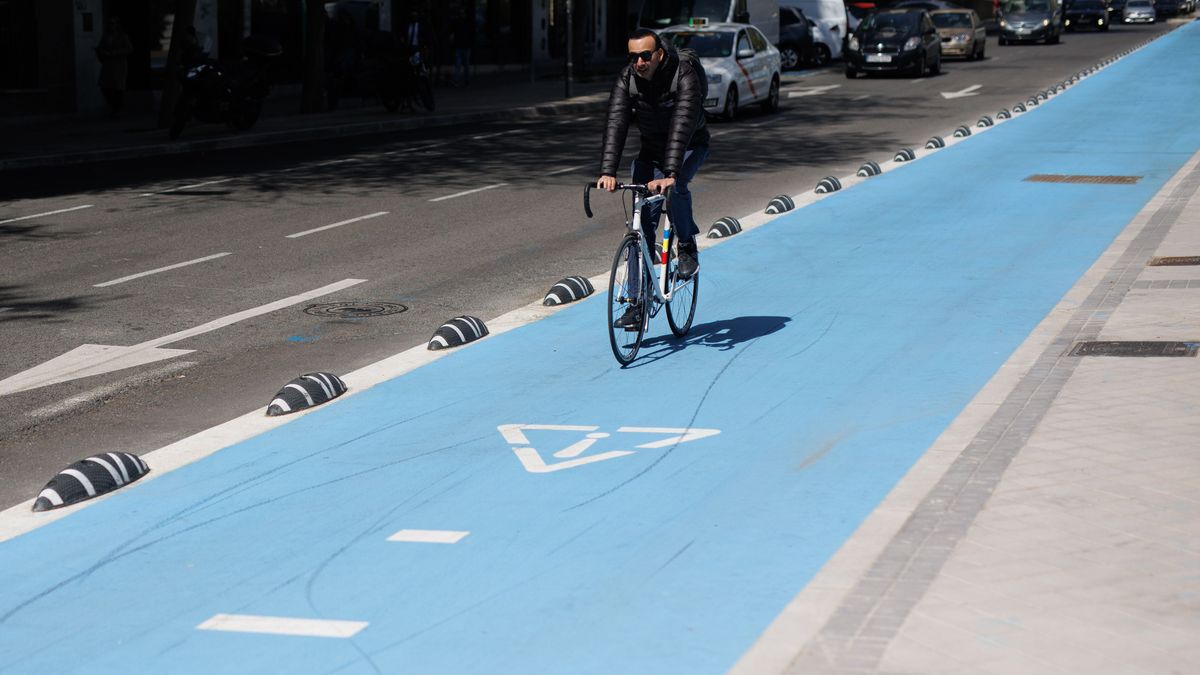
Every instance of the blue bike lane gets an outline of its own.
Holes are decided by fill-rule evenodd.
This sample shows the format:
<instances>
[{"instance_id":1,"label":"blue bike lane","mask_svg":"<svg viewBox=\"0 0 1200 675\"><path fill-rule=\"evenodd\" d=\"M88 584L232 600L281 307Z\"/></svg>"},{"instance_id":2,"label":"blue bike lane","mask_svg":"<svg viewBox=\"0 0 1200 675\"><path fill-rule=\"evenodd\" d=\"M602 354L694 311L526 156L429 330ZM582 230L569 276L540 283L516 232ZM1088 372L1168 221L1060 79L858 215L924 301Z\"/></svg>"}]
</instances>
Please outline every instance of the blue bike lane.
<instances>
[{"instance_id":1,"label":"blue bike lane","mask_svg":"<svg viewBox=\"0 0 1200 675\"><path fill-rule=\"evenodd\" d=\"M1200 32L1192 24L1169 34L1029 113L969 140L797 211L705 252L697 322L687 339L673 340L661 315L634 366L618 369L608 348L601 296L471 347L0 545L0 671L139 672L701 673L726 671L847 538L1149 199L1200 146L1194 111L1200 103L1200 73L1159 67L1200 56ZM224 615L341 622L342 638L219 630ZM1139 176L1129 185L1065 185L1024 181L1032 173ZM455 543L431 543L406 530L439 531Z\"/></svg>"}]
</instances>

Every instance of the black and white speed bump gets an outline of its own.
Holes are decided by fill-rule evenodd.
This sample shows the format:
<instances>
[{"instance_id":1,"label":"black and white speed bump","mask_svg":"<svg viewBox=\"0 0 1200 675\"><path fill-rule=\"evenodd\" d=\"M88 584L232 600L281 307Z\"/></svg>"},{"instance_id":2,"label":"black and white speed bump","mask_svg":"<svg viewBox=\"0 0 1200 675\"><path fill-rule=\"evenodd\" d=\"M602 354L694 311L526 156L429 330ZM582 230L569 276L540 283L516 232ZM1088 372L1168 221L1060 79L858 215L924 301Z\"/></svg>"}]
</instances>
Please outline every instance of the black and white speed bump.
<instances>
[{"instance_id":1,"label":"black and white speed bump","mask_svg":"<svg viewBox=\"0 0 1200 675\"><path fill-rule=\"evenodd\" d=\"M831 176L827 176L819 181L815 188L814 192L818 194L824 194L834 192L839 190L843 187L840 181L837 177Z\"/></svg>"},{"instance_id":2,"label":"black and white speed bump","mask_svg":"<svg viewBox=\"0 0 1200 675\"><path fill-rule=\"evenodd\" d=\"M971 128L965 125L961 125L955 129L953 135L960 138L970 136L972 132Z\"/></svg>"},{"instance_id":3,"label":"black and white speed bump","mask_svg":"<svg viewBox=\"0 0 1200 675\"><path fill-rule=\"evenodd\" d=\"M573 276L562 279L549 290L543 301L543 306L552 306L564 304L587 297L593 293L595 289L589 279L581 276Z\"/></svg>"},{"instance_id":4,"label":"black and white speed bump","mask_svg":"<svg viewBox=\"0 0 1200 675\"><path fill-rule=\"evenodd\" d=\"M1013 110L1016 113L1024 113L1027 109L1025 103L1018 103L1014 105Z\"/></svg>"},{"instance_id":5,"label":"black and white speed bump","mask_svg":"<svg viewBox=\"0 0 1200 675\"><path fill-rule=\"evenodd\" d=\"M1034 97L1039 103L1044 101L1048 98L1047 97L1044 92L1038 92Z\"/></svg>"},{"instance_id":6,"label":"black and white speed bump","mask_svg":"<svg viewBox=\"0 0 1200 675\"><path fill-rule=\"evenodd\" d=\"M483 321L475 317L463 315L451 319L438 328L434 335L430 340L427 346L428 350L438 350L446 348L455 347L477 340L489 334L488 330Z\"/></svg>"},{"instance_id":7,"label":"black and white speed bump","mask_svg":"<svg viewBox=\"0 0 1200 675\"><path fill-rule=\"evenodd\" d=\"M92 456L72 464L55 475L38 495L32 507L33 512L45 511L81 502L112 491L135 481L148 473L150 469L137 455L123 452L110 452Z\"/></svg>"},{"instance_id":8,"label":"black and white speed bump","mask_svg":"<svg viewBox=\"0 0 1200 675\"><path fill-rule=\"evenodd\" d=\"M722 217L713 223L710 227L706 236L711 239L725 238L739 233L743 230L740 222L735 217Z\"/></svg>"},{"instance_id":9,"label":"black and white speed bump","mask_svg":"<svg viewBox=\"0 0 1200 675\"><path fill-rule=\"evenodd\" d=\"M1039 105L1040 101L1036 97L1032 97L1026 100L1026 106L1030 108Z\"/></svg>"},{"instance_id":10,"label":"black and white speed bump","mask_svg":"<svg viewBox=\"0 0 1200 675\"><path fill-rule=\"evenodd\" d=\"M267 416L279 416L307 409L325 403L338 397L347 391L347 386L338 376L323 372L315 372L301 375L284 385L269 403L266 412Z\"/></svg>"},{"instance_id":11,"label":"black and white speed bump","mask_svg":"<svg viewBox=\"0 0 1200 675\"><path fill-rule=\"evenodd\" d=\"M1012 115L1008 109L1001 109L997 114L997 119L1010 119Z\"/></svg>"},{"instance_id":12,"label":"black and white speed bump","mask_svg":"<svg viewBox=\"0 0 1200 675\"><path fill-rule=\"evenodd\" d=\"M904 148L898 151L894 157L894 162L905 162L915 160L915 152L910 148Z\"/></svg>"},{"instance_id":13,"label":"black and white speed bump","mask_svg":"<svg viewBox=\"0 0 1200 675\"><path fill-rule=\"evenodd\" d=\"M856 175L865 178L880 175L882 171L880 165L873 161L867 161L857 170Z\"/></svg>"},{"instance_id":14,"label":"black and white speed bump","mask_svg":"<svg viewBox=\"0 0 1200 675\"><path fill-rule=\"evenodd\" d=\"M943 138L939 136L933 136L926 142L925 147L927 149L936 149L945 147L945 142Z\"/></svg>"},{"instance_id":15,"label":"black and white speed bump","mask_svg":"<svg viewBox=\"0 0 1200 675\"><path fill-rule=\"evenodd\" d=\"M987 115L983 115L977 122L977 127L984 128L989 127L994 125L994 122L991 117Z\"/></svg>"},{"instance_id":16,"label":"black and white speed bump","mask_svg":"<svg viewBox=\"0 0 1200 675\"><path fill-rule=\"evenodd\" d=\"M777 214L789 211L795 208L795 204L791 197L787 195L779 195L770 200L765 210L765 214Z\"/></svg>"}]
</instances>

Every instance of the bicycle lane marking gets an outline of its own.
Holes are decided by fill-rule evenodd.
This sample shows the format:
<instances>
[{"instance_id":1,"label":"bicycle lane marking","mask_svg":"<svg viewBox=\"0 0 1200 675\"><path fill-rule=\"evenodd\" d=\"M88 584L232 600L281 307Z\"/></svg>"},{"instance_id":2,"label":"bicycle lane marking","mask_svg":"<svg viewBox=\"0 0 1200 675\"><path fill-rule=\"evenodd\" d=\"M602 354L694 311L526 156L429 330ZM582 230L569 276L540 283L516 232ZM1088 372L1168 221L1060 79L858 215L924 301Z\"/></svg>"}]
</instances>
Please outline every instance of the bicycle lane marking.
<instances>
[{"instance_id":1,"label":"bicycle lane marking","mask_svg":"<svg viewBox=\"0 0 1200 675\"><path fill-rule=\"evenodd\" d=\"M541 670L690 672L724 670L855 527L1127 221L1181 161L1163 147L1196 142L1194 130L1166 140L1130 137L1114 148L1062 158L1064 172L1140 171L1145 181L1129 188L1082 187L1071 193L1029 183L1012 199L1008 191L1046 152L1015 158L1003 133L885 177L850 200L820 202L772 228L758 229L708 252L697 325L683 345L667 339L661 317L633 369L614 369L603 332L601 302L590 301L457 354L46 527L0 546L0 560L14 580L0 609L2 651L32 668L48 657L43 647L71 635L95 665L193 663L199 669L230 663L247 672L279 667L332 668L358 663L364 652L381 667L434 671L528 672ZM628 448L613 428L721 429L719 435L545 475L525 472L499 425L596 427L597 431L525 428L530 446L558 450L603 432L579 457ZM370 621L350 645L195 631L210 616L243 612L247 615ZM977 178L990 209L977 223L959 218L969 200L953 193L936 211L896 209L915 188L972 172L982 151L1002 157ZM472 533L453 547L395 549L388 534L437 522ZM1061 118L1079 113L1079 104L1043 124L1063 141ZM130 637L118 655L98 649L116 634ZM154 597L155 606L120 604L128 597ZM1031 204L1046 208L1042 219L1025 219ZM76 613L56 612L67 592ZM1140 142L1146 157L1128 152Z\"/></svg>"}]
</instances>

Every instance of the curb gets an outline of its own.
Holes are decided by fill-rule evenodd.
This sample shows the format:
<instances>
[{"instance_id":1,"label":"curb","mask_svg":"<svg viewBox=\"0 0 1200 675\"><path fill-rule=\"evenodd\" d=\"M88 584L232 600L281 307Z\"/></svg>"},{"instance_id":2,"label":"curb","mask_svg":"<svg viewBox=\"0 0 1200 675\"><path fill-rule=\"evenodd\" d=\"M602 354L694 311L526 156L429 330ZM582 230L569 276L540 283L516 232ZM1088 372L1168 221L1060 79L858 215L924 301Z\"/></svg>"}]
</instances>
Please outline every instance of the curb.
<instances>
[{"instance_id":1,"label":"curb","mask_svg":"<svg viewBox=\"0 0 1200 675\"><path fill-rule=\"evenodd\" d=\"M594 95L570 102L540 104L501 110L488 110L442 115L301 128L194 141L179 141L58 154L0 159L0 172L22 169L83 165L93 163L153 157L177 156L191 153L275 145L293 142L364 136L410 130L443 127L472 123L530 119L576 113L603 110L607 102L607 95Z\"/></svg>"}]
</instances>

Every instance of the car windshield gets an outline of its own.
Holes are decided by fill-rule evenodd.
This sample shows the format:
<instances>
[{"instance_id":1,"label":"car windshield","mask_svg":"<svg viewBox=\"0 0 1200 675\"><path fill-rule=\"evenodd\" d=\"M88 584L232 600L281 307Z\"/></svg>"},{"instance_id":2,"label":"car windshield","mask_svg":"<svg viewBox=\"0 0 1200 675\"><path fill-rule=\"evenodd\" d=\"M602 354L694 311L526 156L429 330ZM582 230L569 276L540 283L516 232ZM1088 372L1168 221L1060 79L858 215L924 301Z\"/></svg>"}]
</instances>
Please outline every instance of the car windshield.
<instances>
[{"instance_id":1,"label":"car windshield","mask_svg":"<svg viewBox=\"0 0 1200 675\"><path fill-rule=\"evenodd\" d=\"M1087 9L1091 10L1103 8L1103 5L1097 0L1077 0L1070 5L1069 8L1074 9Z\"/></svg>"},{"instance_id":2,"label":"car windshield","mask_svg":"<svg viewBox=\"0 0 1200 675\"><path fill-rule=\"evenodd\" d=\"M1126 6L1129 7L1141 7L1143 8L1152 6L1149 0L1130 0Z\"/></svg>"},{"instance_id":3,"label":"car windshield","mask_svg":"<svg viewBox=\"0 0 1200 675\"><path fill-rule=\"evenodd\" d=\"M915 26L919 15L915 13L881 13L869 16L860 23L860 29L867 31L887 32L892 31L901 32L909 30Z\"/></svg>"},{"instance_id":4,"label":"car windshield","mask_svg":"<svg viewBox=\"0 0 1200 675\"><path fill-rule=\"evenodd\" d=\"M690 18L699 17L708 18L710 22L721 22L727 20L730 7L729 0L644 0L640 16L640 26L662 27L688 23Z\"/></svg>"},{"instance_id":5,"label":"car windshield","mask_svg":"<svg viewBox=\"0 0 1200 675\"><path fill-rule=\"evenodd\" d=\"M1049 4L1043 0L1009 0L1006 2L1002 3L1002 11L1007 14L1014 14L1028 12L1049 12Z\"/></svg>"},{"instance_id":6,"label":"car windshield","mask_svg":"<svg viewBox=\"0 0 1200 675\"><path fill-rule=\"evenodd\" d=\"M936 26L940 28L971 28L971 17L966 13L958 12L950 13L938 13L931 15Z\"/></svg>"},{"instance_id":7,"label":"car windshield","mask_svg":"<svg viewBox=\"0 0 1200 675\"><path fill-rule=\"evenodd\" d=\"M694 31L692 32L674 32L665 34L676 47L693 49L699 57L729 57L733 52L733 32Z\"/></svg>"}]
</instances>

